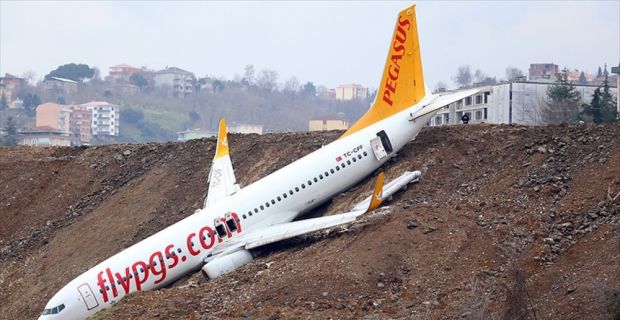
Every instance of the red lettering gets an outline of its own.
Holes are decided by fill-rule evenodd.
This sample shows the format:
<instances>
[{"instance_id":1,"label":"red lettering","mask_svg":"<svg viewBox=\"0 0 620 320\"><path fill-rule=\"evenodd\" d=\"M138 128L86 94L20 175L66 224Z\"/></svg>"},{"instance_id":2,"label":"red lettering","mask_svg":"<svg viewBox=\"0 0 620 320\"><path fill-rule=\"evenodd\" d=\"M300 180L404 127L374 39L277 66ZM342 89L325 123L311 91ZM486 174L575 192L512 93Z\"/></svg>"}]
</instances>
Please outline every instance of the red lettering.
<instances>
[{"instance_id":1,"label":"red lettering","mask_svg":"<svg viewBox=\"0 0 620 320\"><path fill-rule=\"evenodd\" d=\"M235 223L237 227L237 233L239 233L243 230L241 230L241 225L240 220L237 214L237 213L232 212L231 215L234 220Z\"/></svg>"},{"instance_id":2,"label":"red lettering","mask_svg":"<svg viewBox=\"0 0 620 320\"><path fill-rule=\"evenodd\" d=\"M102 292L103 300L105 302L109 301L108 300L107 289L106 291L105 285L105 281L106 281L103 277L103 271L100 271L98 274L97 279L97 283L100 288L100 292Z\"/></svg>"},{"instance_id":3,"label":"red lettering","mask_svg":"<svg viewBox=\"0 0 620 320\"><path fill-rule=\"evenodd\" d=\"M390 65L389 64L388 70L388 74L390 79L394 81L395 81L398 79L399 73L399 68L391 68L394 66ZM392 69L395 72L393 73L392 74ZM386 87L387 89L387 85L386 83ZM394 92L393 90L392 92Z\"/></svg>"},{"instance_id":4,"label":"red lettering","mask_svg":"<svg viewBox=\"0 0 620 320\"><path fill-rule=\"evenodd\" d=\"M132 269L134 273L134 277L136 285L136 289L137 291L141 291L141 287L143 283L145 283L148 277L149 273L146 263L145 263L141 261L137 261L132 265ZM144 274L144 278L139 278L142 273Z\"/></svg>"},{"instance_id":5,"label":"red lettering","mask_svg":"<svg viewBox=\"0 0 620 320\"><path fill-rule=\"evenodd\" d=\"M397 83L389 81L391 80L389 78L386 82L386 86L385 86L387 90L391 91L393 94L396 90L396 87Z\"/></svg>"},{"instance_id":6,"label":"red lettering","mask_svg":"<svg viewBox=\"0 0 620 320\"><path fill-rule=\"evenodd\" d=\"M196 237L196 233L192 233L188 235L186 242L189 253L193 256L195 256L199 254L200 252L200 250L195 250L194 251L192 238Z\"/></svg>"},{"instance_id":7,"label":"red lettering","mask_svg":"<svg viewBox=\"0 0 620 320\"><path fill-rule=\"evenodd\" d=\"M118 295L118 291L117 291L115 283L114 278L110 269L111 268L107 268L106 271L106 273L111 284L112 291L113 297L117 297Z\"/></svg>"},{"instance_id":8,"label":"red lettering","mask_svg":"<svg viewBox=\"0 0 620 320\"><path fill-rule=\"evenodd\" d=\"M406 31L399 25L397 28L397 32L395 34L395 38L399 43L403 43L405 42L407 37L406 35Z\"/></svg>"},{"instance_id":9,"label":"red lettering","mask_svg":"<svg viewBox=\"0 0 620 320\"><path fill-rule=\"evenodd\" d=\"M121 285L124 290L125 294L128 294L130 290L130 272L129 267L126 267L125 270L125 277L121 276L121 274L119 273L115 273L116 279L117 277L117 282L120 281Z\"/></svg>"},{"instance_id":10,"label":"red lettering","mask_svg":"<svg viewBox=\"0 0 620 320\"><path fill-rule=\"evenodd\" d=\"M400 27L405 27L407 31L410 29L411 25L411 21L409 20L405 17L404 20L399 19L399 23L398 23Z\"/></svg>"},{"instance_id":11,"label":"red lettering","mask_svg":"<svg viewBox=\"0 0 620 320\"><path fill-rule=\"evenodd\" d=\"M150 257L149 262L151 266L151 274L157 276L161 275L162 276L158 279L153 282L157 284L163 281L166 277L167 271L166 273L166 268L163 261L163 256L161 252L158 251L153 253Z\"/></svg>"},{"instance_id":12,"label":"red lettering","mask_svg":"<svg viewBox=\"0 0 620 320\"><path fill-rule=\"evenodd\" d=\"M178 264L179 259L177 255L175 254L174 249L174 245L170 244L165 248L165 252L167 256L171 258L173 261L173 263L167 266L171 269L174 267Z\"/></svg>"},{"instance_id":13,"label":"red lettering","mask_svg":"<svg viewBox=\"0 0 620 320\"><path fill-rule=\"evenodd\" d=\"M207 250L213 247L213 246L215 242L215 235L213 229L207 226L201 228L198 235L199 236L199 240L202 247L202 248ZM205 232L209 234L208 238L209 238L210 242L206 244L205 237Z\"/></svg>"},{"instance_id":14,"label":"red lettering","mask_svg":"<svg viewBox=\"0 0 620 320\"><path fill-rule=\"evenodd\" d=\"M387 104L391 106L393 105L393 101L390 98L390 92L386 89L383 94L383 101L387 103Z\"/></svg>"}]
</instances>

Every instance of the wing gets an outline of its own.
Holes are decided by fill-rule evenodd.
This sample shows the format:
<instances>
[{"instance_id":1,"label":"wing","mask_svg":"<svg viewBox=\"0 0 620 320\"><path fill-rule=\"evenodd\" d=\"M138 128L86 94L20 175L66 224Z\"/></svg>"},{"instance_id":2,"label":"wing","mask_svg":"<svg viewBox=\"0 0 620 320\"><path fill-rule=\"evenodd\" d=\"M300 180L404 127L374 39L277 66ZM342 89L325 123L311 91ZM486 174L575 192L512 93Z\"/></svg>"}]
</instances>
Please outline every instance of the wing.
<instances>
[{"instance_id":1,"label":"wing","mask_svg":"<svg viewBox=\"0 0 620 320\"><path fill-rule=\"evenodd\" d=\"M229 153L226 124L225 119L220 119L219 126L216 150L214 158L212 162L211 169L208 178L209 187L208 188L208 193L204 203L205 207L231 195L237 192L240 188L236 181Z\"/></svg>"},{"instance_id":2,"label":"wing","mask_svg":"<svg viewBox=\"0 0 620 320\"><path fill-rule=\"evenodd\" d=\"M357 217L378 207L383 201L391 196L397 191L404 188L409 183L419 181L420 174L419 170L414 172L408 172L384 186L383 171L378 175L375 184L373 194L359 203L349 212L323 217L308 219L273 225L256 230L225 243L219 245L212 254L212 258L207 258L206 262L219 256L234 252L242 248L246 249L250 249L297 236L328 228L353 222Z\"/></svg>"},{"instance_id":3,"label":"wing","mask_svg":"<svg viewBox=\"0 0 620 320\"><path fill-rule=\"evenodd\" d=\"M415 121L419 118L432 113L436 112L440 109L452 103L460 100L480 92L480 89L473 89L451 93L440 94L436 94L432 100L421 108L416 111L411 113L410 116L409 121Z\"/></svg>"}]
</instances>

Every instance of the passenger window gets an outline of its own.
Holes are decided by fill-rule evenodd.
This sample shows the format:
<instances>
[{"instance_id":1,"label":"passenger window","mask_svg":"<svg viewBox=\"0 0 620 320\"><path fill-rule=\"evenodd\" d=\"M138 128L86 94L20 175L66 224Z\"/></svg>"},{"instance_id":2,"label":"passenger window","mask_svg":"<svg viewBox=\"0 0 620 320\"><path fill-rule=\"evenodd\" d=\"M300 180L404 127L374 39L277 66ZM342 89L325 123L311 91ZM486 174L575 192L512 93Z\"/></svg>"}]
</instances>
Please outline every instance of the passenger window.
<instances>
[{"instance_id":1,"label":"passenger window","mask_svg":"<svg viewBox=\"0 0 620 320\"><path fill-rule=\"evenodd\" d=\"M302 189L305 189L305 184L302 183L301 185Z\"/></svg>"},{"instance_id":2,"label":"passenger window","mask_svg":"<svg viewBox=\"0 0 620 320\"><path fill-rule=\"evenodd\" d=\"M345 163L342 163L341 166L343 168L347 167L346 166Z\"/></svg>"},{"instance_id":3,"label":"passenger window","mask_svg":"<svg viewBox=\"0 0 620 320\"><path fill-rule=\"evenodd\" d=\"M267 202L265 203L266 207L270 207L270 206L269 202Z\"/></svg>"},{"instance_id":4,"label":"passenger window","mask_svg":"<svg viewBox=\"0 0 620 320\"><path fill-rule=\"evenodd\" d=\"M258 213L258 208L254 208L254 212L257 213ZM250 215L251 215L251 214L250 213Z\"/></svg>"},{"instance_id":5,"label":"passenger window","mask_svg":"<svg viewBox=\"0 0 620 320\"><path fill-rule=\"evenodd\" d=\"M315 183L319 181L318 180L315 176L313 179Z\"/></svg>"},{"instance_id":6,"label":"passenger window","mask_svg":"<svg viewBox=\"0 0 620 320\"><path fill-rule=\"evenodd\" d=\"M347 164L350 165L351 165L351 160L347 160Z\"/></svg>"},{"instance_id":7,"label":"passenger window","mask_svg":"<svg viewBox=\"0 0 620 320\"><path fill-rule=\"evenodd\" d=\"M320 173L319 177L322 181L323 178L323 175L321 174Z\"/></svg>"},{"instance_id":8,"label":"passenger window","mask_svg":"<svg viewBox=\"0 0 620 320\"><path fill-rule=\"evenodd\" d=\"M352 159L353 162L356 162L356 158L354 156Z\"/></svg>"},{"instance_id":9,"label":"passenger window","mask_svg":"<svg viewBox=\"0 0 620 320\"><path fill-rule=\"evenodd\" d=\"M330 171L333 175L335 173L334 170L335 169L330 169Z\"/></svg>"},{"instance_id":10,"label":"passenger window","mask_svg":"<svg viewBox=\"0 0 620 320\"><path fill-rule=\"evenodd\" d=\"M326 171L325 173L324 171L325 177L327 177L329 176L329 173Z\"/></svg>"},{"instance_id":11,"label":"passenger window","mask_svg":"<svg viewBox=\"0 0 620 320\"><path fill-rule=\"evenodd\" d=\"M364 157L368 155L366 151L364 151L363 154Z\"/></svg>"},{"instance_id":12,"label":"passenger window","mask_svg":"<svg viewBox=\"0 0 620 320\"><path fill-rule=\"evenodd\" d=\"M361 160L362 159L362 155L360 154L359 153L357 157L359 157L357 158Z\"/></svg>"},{"instance_id":13,"label":"passenger window","mask_svg":"<svg viewBox=\"0 0 620 320\"><path fill-rule=\"evenodd\" d=\"M299 188L297 187L295 187L295 191L298 192L299 192Z\"/></svg>"},{"instance_id":14,"label":"passenger window","mask_svg":"<svg viewBox=\"0 0 620 320\"><path fill-rule=\"evenodd\" d=\"M286 199L287 198L287 194L285 193L284 192L282 196Z\"/></svg>"},{"instance_id":15,"label":"passenger window","mask_svg":"<svg viewBox=\"0 0 620 320\"><path fill-rule=\"evenodd\" d=\"M179 247L177 250L178 253L181 253L182 251L181 247L180 249Z\"/></svg>"},{"instance_id":16,"label":"passenger window","mask_svg":"<svg viewBox=\"0 0 620 320\"><path fill-rule=\"evenodd\" d=\"M310 180L308 180L308 185L312 185L312 181Z\"/></svg>"},{"instance_id":17,"label":"passenger window","mask_svg":"<svg viewBox=\"0 0 620 320\"><path fill-rule=\"evenodd\" d=\"M339 165L338 167L337 165L336 170L339 171L340 169Z\"/></svg>"},{"instance_id":18,"label":"passenger window","mask_svg":"<svg viewBox=\"0 0 620 320\"><path fill-rule=\"evenodd\" d=\"M289 194L292 195L293 195L293 190L289 190Z\"/></svg>"},{"instance_id":19,"label":"passenger window","mask_svg":"<svg viewBox=\"0 0 620 320\"><path fill-rule=\"evenodd\" d=\"M277 201L281 201L282 198L279 196L277 197Z\"/></svg>"},{"instance_id":20,"label":"passenger window","mask_svg":"<svg viewBox=\"0 0 620 320\"><path fill-rule=\"evenodd\" d=\"M275 200L272 199L271 202L273 204L275 204Z\"/></svg>"},{"instance_id":21,"label":"passenger window","mask_svg":"<svg viewBox=\"0 0 620 320\"><path fill-rule=\"evenodd\" d=\"M260 205L260 210L264 210L264 206L262 205Z\"/></svg>"}]
</instances>

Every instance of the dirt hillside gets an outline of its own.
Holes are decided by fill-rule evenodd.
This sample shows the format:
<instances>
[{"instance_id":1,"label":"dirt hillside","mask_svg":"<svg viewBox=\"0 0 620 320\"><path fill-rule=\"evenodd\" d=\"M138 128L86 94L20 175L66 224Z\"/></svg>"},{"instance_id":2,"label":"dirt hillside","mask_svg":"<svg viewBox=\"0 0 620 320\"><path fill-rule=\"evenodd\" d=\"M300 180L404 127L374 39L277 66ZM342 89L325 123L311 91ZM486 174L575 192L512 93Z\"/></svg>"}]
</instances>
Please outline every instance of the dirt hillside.
<instances>
[{"instance_id":1,"label":"dirt hillside","mask_svg":"<svg viewBox=\"0 0 620 320\"><path fill-rule=\"evenodd\" d=\"M304 318L367 319L401 318L434 319L612 319L620 317L620 197L613 199L620 191L620 125L533 127L497 125L477 125L427 128L383 168L389 181L406 170L422 170L422 181L395 196L391 202L343 231L342 227L265 247L253 263L211 282L198 272L178 281L169 288L131 295L97 317L112 319L190 318L195 319L245 318L292 319ZM0 319L36 318L49 298L68 281L120 250L191 214L200 206L207 190L206 179L215 144L207 139L179 143L99 146L84 148L0 148ZM242 187L339 137L339 132L230 136L231 155L238 179ZM342 212L369 194L373 180L369 178L312 214L316 215Z\"/></svg>"}]
</instances>

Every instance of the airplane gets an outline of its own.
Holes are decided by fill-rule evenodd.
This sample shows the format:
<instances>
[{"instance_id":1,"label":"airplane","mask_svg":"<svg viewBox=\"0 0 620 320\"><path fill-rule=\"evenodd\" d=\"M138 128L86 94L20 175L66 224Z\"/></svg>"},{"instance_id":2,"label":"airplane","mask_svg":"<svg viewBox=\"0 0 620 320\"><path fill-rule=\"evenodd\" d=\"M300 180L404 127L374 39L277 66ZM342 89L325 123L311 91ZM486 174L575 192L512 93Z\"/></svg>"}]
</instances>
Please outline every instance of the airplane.
<instances>
[{"instance_id":1,"label":"airplane","mask_svg":"<svg viewBox=\"0 0 620 320\"><path fill-rule=\"evenodd\" d=\"M129 293L162 288L189 273L201 269L212 279L233 271L253 260L252 250L271 243L325 229L351 224L361 215L378 207L395 192L418 180L421 172L408 172L385 186L383 172L377 175L372 195L352 208L349 212L300 220L294 220L351 187L378 169L418 134L436 112L449 104L476 93L476 89L453 93L431 94L424 82L415 11L414 5L399 12L377 96L368 111L338 139L243 188L237 184L230 157L225 120L220 120L216 150L208 178L208 192L202 209L107 259L69 282L50 299L39 319L83 319L117 302Z\"/></svg>"}]
</instances>

